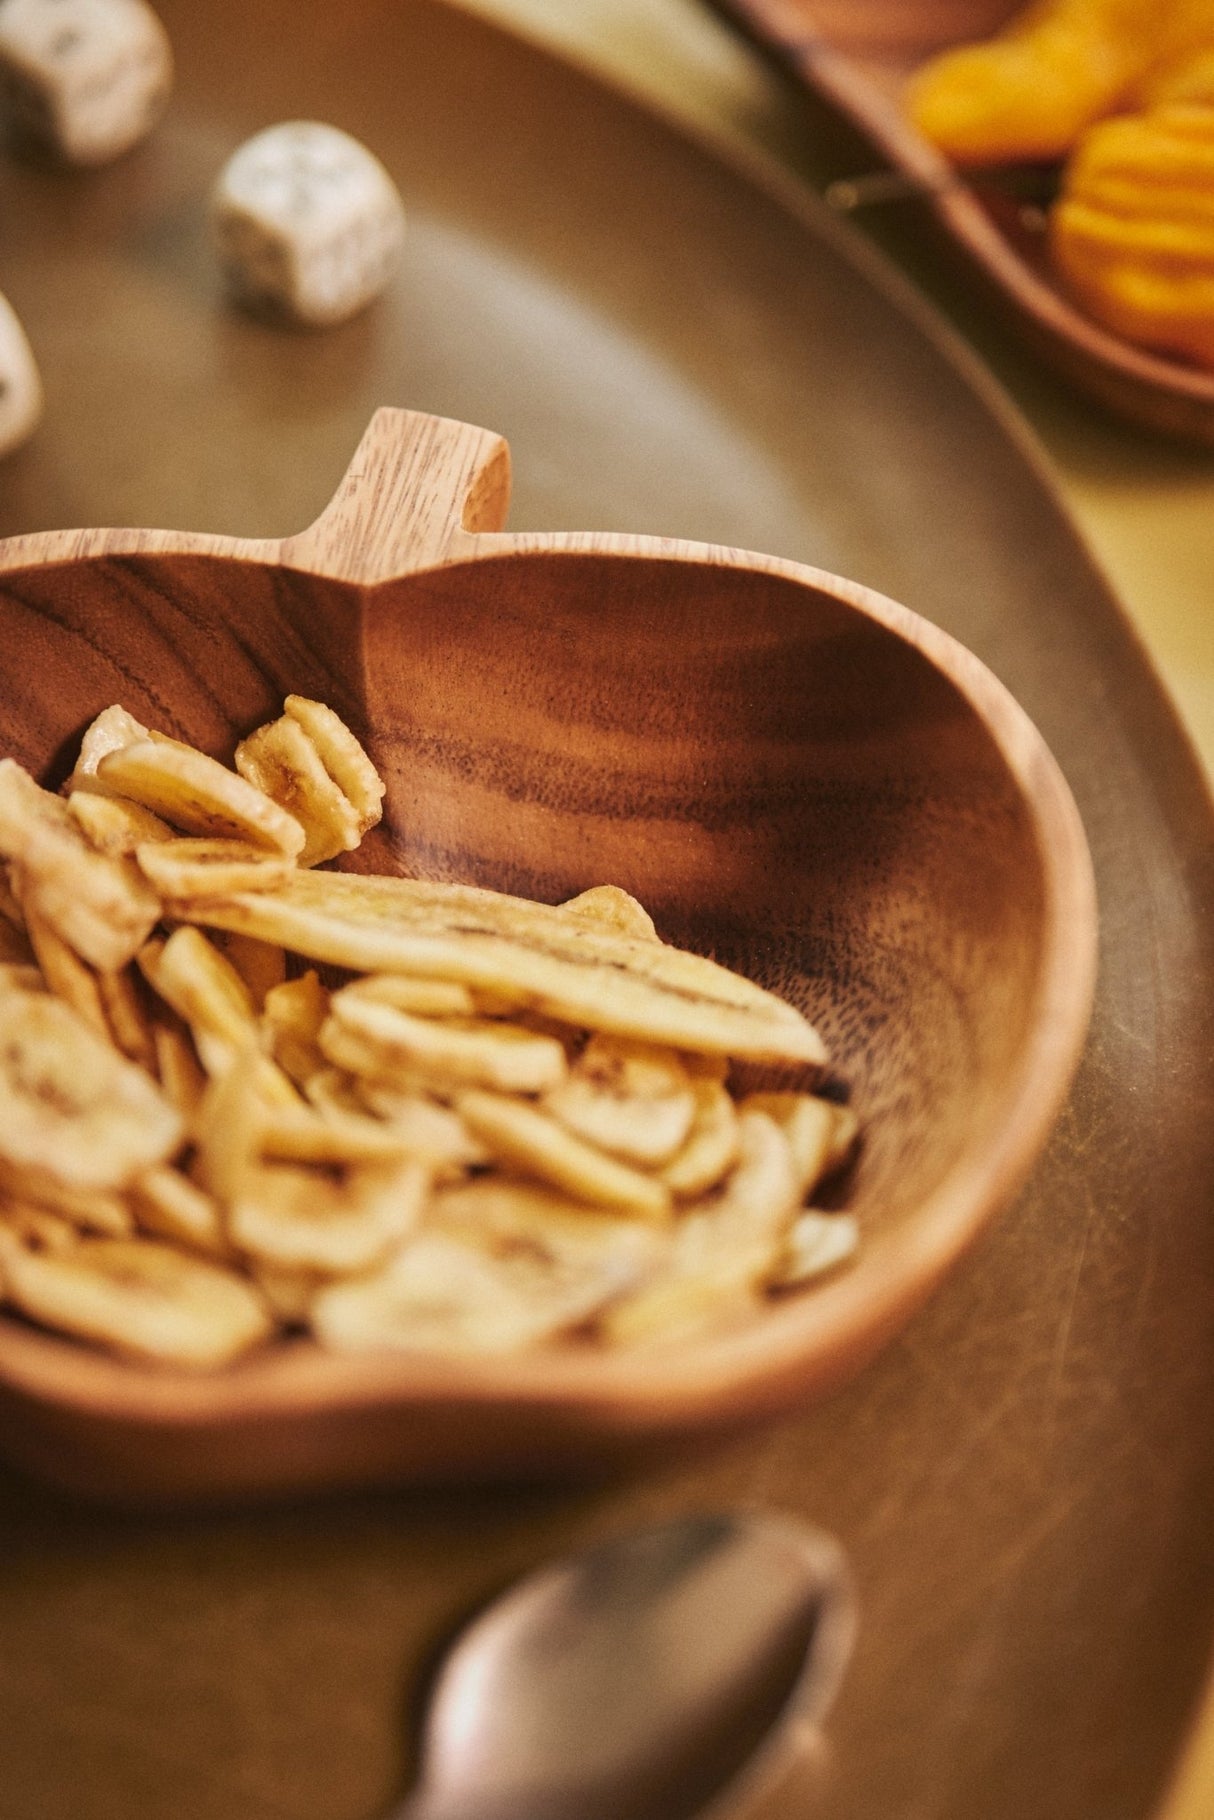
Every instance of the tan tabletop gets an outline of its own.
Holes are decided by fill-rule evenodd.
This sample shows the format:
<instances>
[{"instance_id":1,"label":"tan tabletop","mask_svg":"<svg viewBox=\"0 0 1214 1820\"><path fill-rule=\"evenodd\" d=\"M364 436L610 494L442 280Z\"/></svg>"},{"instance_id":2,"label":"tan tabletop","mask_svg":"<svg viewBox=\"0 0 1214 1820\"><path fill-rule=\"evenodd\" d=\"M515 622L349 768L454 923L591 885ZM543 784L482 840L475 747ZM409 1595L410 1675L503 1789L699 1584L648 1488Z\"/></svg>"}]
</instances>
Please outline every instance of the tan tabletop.
<instances>
[{"instance_id":1,"label":"tan tabletop","mask_svg":"<svg viewBox=\"0 0 1214 1820\"><path fill-rule=\"evenodd\" d=\"M1214 453L1189 452L1110 421L1040 374L1007 341L973 320L946 281L931 273L936 300L978 344L1043 444L1065 498L1148 651L1212 777L1214 772ZM760 147L812 182L813 154L793 91L695 0L552 0L464 0L475 9L545 40L646 95L700 128L747 147ZM1214 1694L1185 1764L1165 1820L1207 1820L1214 1811Z\"/></svg>"}]
</instances>

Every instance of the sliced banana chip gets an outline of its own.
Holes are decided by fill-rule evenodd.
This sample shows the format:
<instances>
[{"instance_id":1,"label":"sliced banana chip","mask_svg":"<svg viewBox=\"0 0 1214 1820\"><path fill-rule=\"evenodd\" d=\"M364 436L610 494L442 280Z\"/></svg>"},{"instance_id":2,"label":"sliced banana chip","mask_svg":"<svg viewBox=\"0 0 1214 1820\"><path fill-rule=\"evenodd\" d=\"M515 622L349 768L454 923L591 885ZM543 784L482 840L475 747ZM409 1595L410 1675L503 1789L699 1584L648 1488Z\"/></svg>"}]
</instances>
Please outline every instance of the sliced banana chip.
<instances>
[{"instance_id":1,"label":"sliced banana chip","mask_svg":"<svg viewBox=\"0 0 1214 1820\"><path fill-rule=\"evenodd\" d=\"M98 766L103 758L127 745L147 740L152 737L148 729L119 704L113 704L98 715L83 734L77 762L67 784L69 792L95 776Z\"/></svg>"},{"instance_id":2,"label":"sliced banana chip","mask_svg":"<svg viewBox=\"0 0 1214 1820\"><path fill-rule=\"evenodd\" d=\"M139 1175L130 1185L128 1194L136 1225L147 1234L183 1245L189 1250L215 1257L226 1256L228 1249L220 1209L214 1198L179 1170L167 1165L160 1165Z\"/></svg>"},{"instance_id":3,"label":"sliced banana chip","mask_svg":"<svg viewBox=\"0 0 1214 1820\"><path fill-rule=\"evenodd\" d=\"M112 1035L103 1000L98 976L59 935L54 927L43 915L31 898L26 907L27 935L36 960L48 987L98 1033L107 1038Z\"/></svg>"},{"instance_id":4,"label":"sliced banana chip","mask_svg":"<svg viewBox=\"0 0 1214 1820\"><path fill-rule=\"evenodd\" d=\"M120 1052L154 1076L158 1070L152 1018L140 988L140 982L130 966L118 972L98 974L96 983L111 1039Z\"/></svg>"},{"instance_id":5,"label":"sliced banana chip","mask_svg":"<svg viewBox=\"0 0 1214 1820\"><path fill-rule=\"evenodd\" d=\"M393 1087L367 1079L358 1082L358 1096L362 1103L397 1132L410 1151L429 1161L439 1179L462 1176L470 1169L487 1166L491 1160L489 1151L470 1131L456 1112L421 1093L399 1091Z\"/></svg>"},{"instance_id":6,"label":"sliced banana chip","mask_svg":"<svg viewBox=\"0 0 1214 1820\"><path fill-rule=\"evenodd\" d=\"M256 1009L262 1012L268 992L287 980L287 956L281 946L263 942L255 938L230 933L221 937L219 944L221 951L245 983Z\"/></svg>"},{"instance_id":7,"label":"sliced banana chip","mask_svg":"<svg viewBox=\"0 0 1214 1820\"><path fill-rule=\"evenodd\" d=\"M626 891L617 886L604 885L591 888L564 902L560 908L568 913L601 923L621 934L642 939L659 940L653 919L641 904Z\"/></svg>"},{"instance_id":8,"label":"sliced banana chip","mask_svg":"<svg viewBox=\"0 0 1214 1820\"><path fill-rule=\"evenodd\" d=\"M619 1288L655 1266L665 1255L671 1241L668 1231L649 1222L610 1213L533 1183L492 1175L437 1190L426 1212L427 1230L445 1231L467 1242L501 1252L524 1247L567 1265L600 1264L609 1267Z\"/></svg>"},{"instance_id":9,"label":"sliced banana chip","mask_svg":"<svg viewBox=\"0 0 1214 1820\"><path fill-rule=\"evenodd\" d=\"M4 1268L5 1258L15 1249L35 1252L61 1250L74 1243L78 1235L75 1227L60 1216L40 1206L7 1199L0 1201L0 1300L3 1300Z\"/></svg>"},{"instance_id":10,"label":"sliced banana chip","mask_svg":"<svg viewBox=\"0 0 1214 1820\"><path fill-rule=\"evenodd\" d=\"M139 845L135 850L136 863L160 894L167 900L204 898L240 892L272 890L282 883L295 864L284 854L240 840L209 838L176 837Z\"/></svg>"},{"instance_id":11,"label":"sliced banana chip","mask_svg":"<svg viewBox=\"0 0 1214 1820\"><path fill-rule=\"evenodd\" d=\"M146 1074L119 1054L68 1007L47 994L9 994L4 1003L4 1040L0 1048L0 1155L13 1164L45 1170L54 1180L76 1188L123 1187L136 1173L171 1156L182 1138L182 1120Z\"/></svg>"},{"instance_id":12,"label":"sliced banana chip","mask_svg":"<svg viewBox=\"0 0 1214 1820\"><path fill-rule=\"evenodd\" d=\"M768 1115L751 1111L739 1114L739 1160L716 1198L697 1204L677 1221L669 1260L652 1281L608 1311L604 1318L604 1336L616 1343L679 1339L706 1325L755 1311L756 1293L771 1274L783 1252L798 1201L798 1180L788 1140Z\"/></svg>"},{"instance_id":13,"label":"sliced banana chip","mask_svg":"<svg viewBox=\"0 0 1214 1820\"><path fill-rule=\"evenodd\" d=\"M271 1055L292 1080L304 1087L315 1074L327 1068L326 1059L319 1045L319 1035L329 1013L329 994L322 985L315 970L310 970L299 977L276 986L266 993L262 1014L262 1027Z\"/></svg>"},{"instance_id":14,"label":"sliced banana chip","mask_svg":"<svg viewBox=\"0 0 1214 1820\"><path fill-rule=\"evenodd\" d=\"M617 1289L617 1281L609 1271L564 1273L524 1254L505 1259L447 1234L425 1232L400 1249L383 1271L320 1291L311 1306L311 1324L323 1343L336 1350L355 1352L388 1348L448 1353L498 1354L547 1341L591 1319Z\"/></svg>"},{"instance_id":15,"label":"sliced banana chip","mask_svg":"<svg viewBox=\"0 0 1214 1820\"><path fill-rule=\"evenodd\" d=\"M167 941L149 943L138 953L138 965L153 989L189 1026L207 1073L217 1073L230 1064L234 1054L259 1042L257 1017L249 990L235 968L198 929L187 925L176 928Z\"/></svg>"},{"instance_id":16,"label":"sliced banana chip","mask_svg":"<svg viewBox=\"0 0 1214 1820\"><path fill-rule=\"evenodd\" d=\"M66 1222L76 1231L107 1236L128 1236L134 1229L133 1217L123 1192L105 1189L72 1187L50 1175L44 1168L17 1165L0 1158L0 1198L14 1199L26 1205L39 1207Z\"/></svg>"},{"instance_id":17,"label":"sliced banana chip","mask_svg":"<svg viewBox=\"0 0 1214 1820\"><path fill-rule=\"evenodd\" d=\"M799 1200L804 1201L825 1173L835 1140L836 1108L829 1102L811 1095L788 1092L752 1093L741 1102L741 1109L764 1112L781 1127L789 1143L799 1184Z\"/></svg>"},{"instance_id":18,"label":"sliced banana chip","mask_svg":"<svg viewBox=\"0 0 1214 1820\"><path fill-rule=\"evenodd\" d=\"M100 852L113 856L133 855L139 846L176 839L173 829L150 810L132 802L100 795L91 790L77 788L69 796L67 805L70 814L91 845Z\"/></svg>"},{"instance_id":19,"label":"sliced banana chip","mask_svg":"<svg viewBox=\"0 0 1214 1820\"><path fill-rule=\"evenodd\" d=\"M384 1258L415 1227L429 1187L430 1173L424 1164L413 1158L400 1162L333 1169L282 1163L263 1163L246 1172L230 1205L228 1231L234 1244L263 1262L292 1269L309 1269L336 1275L367 1270Z\"/></svg>"},{"instance_id":20,"label":"sliced banana chip","mask_svg":"<svg viewBox=\"0 0 1214 1820\"><path fill-rule=\"evenodd\" d=\"M599 1035L589 1040L568 1080L545 1096L544 1107L565 1126L594 1145L639 1166L652 1168L670 1160L688 1138L697 1104L690 1079L677 1054L652 1046Z\"/></svg>"},{"instance_id":21,"label":"sliced banana chip","mask_svg":"<svg viewBox=\"0 0 1214 1820\"><path fill-rule=\"evenodd\" d=\"M471 1131L508 1168L553 1184L576 1198L598 1206L625 1209L647 1219L664 1220L672 1210L669 1191L661 1182L611 1157L583 1141L545 1113L521 1101L485 1092L469 1092L459 1096L455 1107Z\"/></svg>"},{"instance_id":22,"label":"sliced banana chip","mask_svg":"<svg viewBox=\"0 0 1214 1820\"><path fill-rule=\"evenodd\" d=\"M413 1077L436 1077L447 1083L483 1086L506 1093L538 1094L562 1082L566 1074L566 1054L560 1042L520 1027L491 1020L420 1018L364 997L348 996L345 989L332 995L329 1020L320 1033L320 1046L329 1060L350 1071L390 1080L402 1071Z\"/></svg>"},{"instance_id":23,"label":"sliced banana chip","mask_svg":"<svg viewBox=\"0 0 1214 1820\"><path fill-rule=\"evenodd\" d=\"M526 995L535 1010L573 1024L691 1050L820 1065L826 1053L814 1029L794 1007L709 961L654 941L621 936L595 922L548 907L467 888L386 877L303 871L273 894L243 894L193 907L189 919L211 926L244 931L272 940L308 957L361 971L397 972L456 980L477 988Z\"/></svg>"},{"instance_id":24,"label":"sliced banana chip","mask_svg":"<svg viewBox=\"0 0 1214 1820\"><path fill-rule=\"evenodd\" d=\"M35 908L71 948L92 966L114 972L129 962L160 916L160 899L133 861L94 851L63 801L43 790L12 760L0 760L0 855L19 865L26 912Z\"/></svg>"},{"instance_id":25,"label":"sliced banana chip","mask_svg":"<svg viewBox=\"0 0 1214 1820\"><path fill-rule=\"evenodd\" d=\"M284 702L285 713L299 724L312 742L326 770L353 807L359 819L360 835L380 821L385 787L364 749L351 731L334 711L325 704L292 694Z\"/></svg>"},{"instance_id":26,"label":"sliced banana chip","mask_svg":"<svg viewBox=\"0 0 1214 1820\"><path fill-rule=\"evenodd\" d=\"M739 1139L735 1105L726 1088L718 1082L700 1079L693 1083L694 1112L692 1124L684 1145L660 1171L661 1179L677 1199L685 1201L705 1195L721 1181L737 1160Z\"/></svg>"},{"instance_id":27,"label":"sliced banana chip","mask_svg":"<svg viewBox=\"0 0 1214 1820\"><path fill-rule=\"evenodd\" d=\"M19 903L12 889L8 867L0 862L0 927L0 935L7 935L11 932L16 932L19 936L24 930L24 917Z\"/></svg>"},{"instance_id":28,"label":"sliced banana chip","mask_svg":"<svg viewBox=\"0 0 1214 1820\"><path fill-rule=\"evenodd\" d=\"M399 1129L370 1116L331 1111L323 1115L303 1108L269 1107L259 1129L259 1147L261 1156L276 1160L340 1166L400 1162L415 1153Z\"/></svg>"},{"instance_id":29,"label":"sliced banana chip","mask_svg":"<svg viewBox=\"0 0 1214 1820\"><path fill-rule=\"evenodd\" d=\"M351 982L342 989L344 1001L369 1000L418 1016L441 1017L472 1016L479 1012L485 1015L507 1015L514 1005L490 1007L483 997L462 984L440 979L416 978L401 974L369 974Z\"/></svg>"},{"instance_id":30,"label":"sliced banana chip","mask_svg":"<svg viewBox=\"0 0 1214 1820\"><path fill-rule=\"evenodd\" d=\"M202 753L178 743L148 739L120 747L100 758L90 788L141 804L179 830L200 836L240 840L294 858L304 846L304 833L298 822L247 780Z\"/></svg>"},{"instance_id":31,"label":"sliced banana chip","mask_svg":"<svg viewBox=\"0 0 1214 1820\"><path fill-rule=\"evenodd\" d=\"M207 1079L187 1027L162 1004L153 1016L152 1032L156 1061L155 1072L165 1096L181 1115L186 1126L192 1128L206 1091Z\"/></svg>"},{"instance_id":32,"label":"sliced banana chip","mask_svg":"<svg viewBox=\"0 0 1214 1820\"><path fill-rule=\"evenodd\" d=\"M769 1278L769 1286L779 1289L796 1288L849 1260L858 1248L859 1230L857 1222L852 1216L808 1209L800 1214L791 1227L783 1254L777 1260Z\"/></svg>"},{"instance_id":33,"label":"sliced banana chip","mask_svg":"<svg viewBox=\"0 0 1214 1820\"><path fill-rule=\"evenodd\" d=\"M358 812L326 770L312 741L296 721L286 716L257 730L237 747L234 760L238 773L279 804L304 828L305 840L298 862L306 868L358 847L362 832Z\"/></svg>"},{"instance_id":34,"label":"sliced banana chip","mask_svg":"<svg viewBox=\"0 0 1214 1820\"><path fill-rule=\"evenodd\" d=\"M273 1326L264 1302L247 1280L152 1239L79 1239L70 1246L39 1252L14 1250L3 1259L4 1290L10 1302L35 1321L156 1363L209 1369L226 1363L267 1337Z\"/></svg>"}]
</instances>

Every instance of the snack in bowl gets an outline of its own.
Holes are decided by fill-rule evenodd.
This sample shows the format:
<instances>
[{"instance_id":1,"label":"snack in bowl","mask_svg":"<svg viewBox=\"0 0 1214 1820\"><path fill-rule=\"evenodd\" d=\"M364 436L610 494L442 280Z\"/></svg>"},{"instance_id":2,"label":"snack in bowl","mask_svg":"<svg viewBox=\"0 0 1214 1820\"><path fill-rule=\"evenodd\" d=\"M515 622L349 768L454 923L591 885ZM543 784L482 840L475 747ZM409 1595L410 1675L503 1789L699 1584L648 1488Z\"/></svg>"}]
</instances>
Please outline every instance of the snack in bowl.
<instances>
[{"instance_id":1,"label":"snack in bowl","mask_svg":"<svg viewBox=\"0 0 1214 1820\"><path fill-rule=\"evenodd\" d=\"M107 1498L258 1497L293 1488L578 1471L773 1415L850 1378L893 1336L1025 1177L1071 1078L1090 1005L1095 928L1090 864L1074 803L1038 732L993 676L942 631L867 588L773 556L632 534L504 532L508 453L491 431L387 409L373 419L330 505L306 531L272 541L133 529L29 534L0 546L0 634L9 657L0 745L38 785L53 852L94 848L77 914L85 938L101 939L100 902L125 906L118 955L99 967L58 936L46 831L34 915L5 882L3 976L12 991L44 980L148 1078L196 1138L117 1189L64 1190L20 1215L24 1232L157 1242L229 1271L232 1220L256 1269L238 1270L275 1323L224 1370L159 1368L0 1313L0 1448L39 1474ZM796 1005L805 1009L864 1123L847 1175L799 1198L769 1290L713 1287L742 1318L716 1318L689 1272L709 1257L748 1279L769 1210L761 1183L803 1174L850 1140ZM490 1335L476 1231L515 1231L492 1350L380 1342L406 1302L418 1334L442 1260L458 1256L463 1330ZM309 722L308 788L285 733L252 746L263 783L233 767L235 749L282 718ZM384 781L383 812L343 740L283 697L329 703ZM416 1249L371 1302L360 1294L417 1204ZM615 1341L583 1338L608 1243ZM308 840L344 842L364 819L359 848L307 867ZM223 827L174 824L204 787ZM183 796L181 759L155 764L147 746L202 752ZM862 1242L804 1294L784 1287L853 1245ZM439 1061L461 1075L442 1100L421 1085ZM730 1248L690 1212L712 1199ZM549 1177L490 1164L495 1143ZM540 1305L553 1342L522 1338ZM796 1044L789 1078L763 1058ZM404 1182L402 1141L427 1164ZM614 1200L588 1213L583 1179Z\"/></svg>"},{"instance_id":2,"label":"snack in bowl","mask_svg":"<svg viewBox=\"0 0 1214 1820\"><path fill-rule=\"evenodd\" d=\"M827 1056L817 1032L790 1004L706 959L663 944L645 910L618 887L596 887L555 908L471 886L309 869L351 849L380 818L383 786L360 743L325 705L289 695L282 716L239 743L233 769L109 706L90 724L62 797L41 788L13 759L0 760L0 826L6 966L0 989L0 1297L28 1320L143 1360L192 1369L222 1366L289 1327L339 1351L389 1347L486 1354L576 1335L590 1344L654 1343L741 1317L847 1259L858 1241L855 1220L806 1205L850 1154L858 1126L850 1110L806 1090L729 1093L730 1058L794 1071L815 1084Z\"/></svg>"}]
</instances>

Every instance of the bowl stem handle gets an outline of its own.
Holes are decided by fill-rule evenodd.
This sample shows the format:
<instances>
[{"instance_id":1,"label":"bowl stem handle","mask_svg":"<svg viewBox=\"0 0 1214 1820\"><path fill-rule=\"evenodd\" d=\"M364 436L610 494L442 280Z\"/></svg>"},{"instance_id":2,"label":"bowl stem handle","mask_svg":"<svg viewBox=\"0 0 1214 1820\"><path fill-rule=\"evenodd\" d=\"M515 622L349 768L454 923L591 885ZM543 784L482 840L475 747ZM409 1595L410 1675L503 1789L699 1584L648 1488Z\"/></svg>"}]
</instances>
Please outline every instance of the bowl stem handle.
<instances>
[{"instance_id":1,"label":"bowl stem handle","mask_svg":"<svg viewBox=\"0 0 1214 1820\"><path fill-rule=\"evenodd\" d=\"M437 566L462 554L471 534L502 529L511 493L509 445L495 433L464 423L419 412L384 407L376 411L331 502L309 528L282 543L281 560L291 566L363 584L388 580L414 570Z\"/></svg>"}]
</instances>

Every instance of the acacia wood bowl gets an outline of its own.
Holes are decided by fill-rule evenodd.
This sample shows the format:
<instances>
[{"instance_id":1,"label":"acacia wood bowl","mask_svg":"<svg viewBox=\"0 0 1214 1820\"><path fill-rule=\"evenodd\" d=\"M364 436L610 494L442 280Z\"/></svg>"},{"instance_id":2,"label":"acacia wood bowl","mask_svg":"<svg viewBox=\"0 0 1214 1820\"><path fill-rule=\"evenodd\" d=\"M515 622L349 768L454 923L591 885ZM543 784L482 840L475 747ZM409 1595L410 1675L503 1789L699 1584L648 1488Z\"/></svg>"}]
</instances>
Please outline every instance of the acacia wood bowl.
<instances>
[{"instance_id":1,"label":"acacia wood bowl","mask_svg":"<svg viewBox=\"0 0 1214 1820\"><path fill-rule=\"evenodd\" d=\"M735 23L849 130L867 167L850 173L862 181L832 186L835 195L919 209L995 318L1064 379L1123 419L1187 442L1214 447L1214 372L1134 345L1093 321L1073 302L1052 267L1041 208L1027 201L1022 179L1033 171L960 172L911 124L902 101L907 77L930 57L948 47L988 38L1024 7L1024 0L710 0L715 9ZM885 171L905 180L904 186L865 182Z\"/></svg>"},{"instance_id":2,"label":"acacia wood bowl","mask_svg":"<svg viewBox=\"0 0 1214 1820\"><path fill-rule=\"evenodd\" d=\"M0 1315L0 1445L24 1466L76 1490L130 1501L241 1498L301 1489L586 1470L776 1413L841 1383L892 1336L1027 1174L1066 1092L1085 1034L1093 985L1096 921L1089 852L1070 792L1034 726L979 660L929 623L870 590L789 561L691 542L615 534L504 534L510 458L499 436L445 419L386 409L376 414L333 501L310 529L276 542L133 529L40 533L0 542L0 637L6 656L0 747L53 785L65 775L83 726L110 701L222 758L292 690L330 702L363 736L387 784L386 819L356 863L478 883L555 902L597 882L619 883L648 905L664 937L709 953L794 999L818 1023L863 1122L863 1147L840 1196L861 1222L860 1254L850 1267L721 1336L630 1354L574 1343L492 1362L324 1354L310 1341L283 1340L213 1376L133 1365Z\"/></svg>"}]
</instances>

